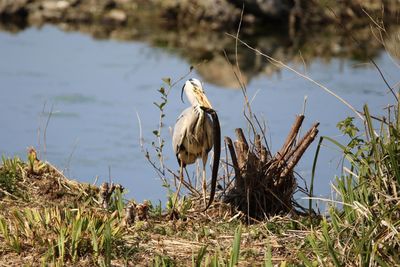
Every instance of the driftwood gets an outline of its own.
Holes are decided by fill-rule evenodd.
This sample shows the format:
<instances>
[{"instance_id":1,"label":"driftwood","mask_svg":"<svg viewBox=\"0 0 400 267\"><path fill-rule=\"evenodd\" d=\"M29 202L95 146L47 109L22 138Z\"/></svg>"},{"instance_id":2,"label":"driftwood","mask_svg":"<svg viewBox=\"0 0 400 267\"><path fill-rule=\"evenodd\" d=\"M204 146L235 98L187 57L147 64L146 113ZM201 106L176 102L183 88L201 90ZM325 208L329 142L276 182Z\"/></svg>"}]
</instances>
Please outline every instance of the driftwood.
<instances>
[{"instance_id":1,"label":"driftwood","mask_svg":"<svg viewBox=\"0 0 400 267\"><path fill-rule=\"evenodd\" d=\"M305 115L298 115L281 149L273 156L269 150L262 144L261 135L255 134L253 143L249 143L245 136L241 128L235 130L237 140L233 143L230 137L225 137L225 141L230 153L235 175L235 181L233 187L229 188L225 196L225 201L231 204L237 209L245 213L249 218L258 219L262 219L270 215L289 212L293 210L293 195L297 186L296 180L293 173L293 169L299 161L305 151L315 138L318 132L318 127L319 123L315 123L300 140L296 144L296 140Z\"/></svg>"}]
</instances>

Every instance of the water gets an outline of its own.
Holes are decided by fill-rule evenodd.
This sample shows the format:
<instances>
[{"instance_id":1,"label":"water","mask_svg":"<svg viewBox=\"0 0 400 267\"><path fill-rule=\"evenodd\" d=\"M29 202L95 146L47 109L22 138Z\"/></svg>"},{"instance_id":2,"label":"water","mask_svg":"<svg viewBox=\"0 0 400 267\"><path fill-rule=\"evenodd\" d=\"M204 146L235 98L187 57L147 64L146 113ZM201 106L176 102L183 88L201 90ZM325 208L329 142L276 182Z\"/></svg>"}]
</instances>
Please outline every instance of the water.
<instances>
[{"instance_id":1,"label":"water","mask_svg":"<svg viewBox=\"0 0 400 267\"><path fill-rule=\"evenodd\" d=\"M16 34L0 32L0 154L9 156L18 155L25 159L26 148L30 146L38 147L42 157L64 170L67 176L86 182L107 181L111 173L112 180L123 184L129 191L128 196L140 201L144 199L165 201L166 192L152 167L147 163L140 145L140 126L143 134L145 148L151 151L152 131L157 128L159 113L152 103L159 101L158 88L163 85L162 77L171 77L174 81L188 72L189 65L183 58L138 42L120 42L112 40L99 41L78 33L68 33L51 26L46 26L40 29L32 28ZM248 83L248 91L252 104L254 113L265 120L268 127L267 135L271 142L273 151L279 149L291 126L296 115L302 112L304 99L307 95L305 127L310 127L313 122L320 121L320 134L340 138L335 123L348 116L354 116L353 112L335 98L313 84L285 69L280 72L269 76L259 74ZM308 75L329 88L360 110L363 104L368 103L371 109L378 113L393 100L377 71L370 65L343 59L335 59L328 62L316 59L306 69ZM234 128L246 126L243 111L243 99L241 90L220 87L206 82L205 87L209 98L219 114L223 135L234 137ZM329 185L335 174L340 174L340 156L331 145L322 149L317 170L316 190L317 196L330 197ZM167 106L164 131L167 136L177 117L187 104L180 103L179 92L183 82L180 82L171 92ZM399 71L385 52L381 52L376 61L392 85L400 80ZM309 182L316 141L306 153L296 169ZM168 137L165 149L166 164L173 169L178 169ZM202 78L195 70L189 77ZM297 69L304 70L302 65L294 65Z\"/></svg>"}]
</instances>

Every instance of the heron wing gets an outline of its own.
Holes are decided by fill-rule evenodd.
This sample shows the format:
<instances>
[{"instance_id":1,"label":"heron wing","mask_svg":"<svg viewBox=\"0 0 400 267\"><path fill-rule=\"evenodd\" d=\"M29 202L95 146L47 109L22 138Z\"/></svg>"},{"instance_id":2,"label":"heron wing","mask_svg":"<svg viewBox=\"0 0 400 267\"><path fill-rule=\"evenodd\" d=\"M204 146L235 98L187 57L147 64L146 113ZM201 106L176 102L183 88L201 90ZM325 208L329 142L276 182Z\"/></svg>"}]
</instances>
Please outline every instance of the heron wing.
<instances>
[{"instance_id":1,"label":"heron wing","mask_svg":"<svg viewBox=\"0 0 400 267\"><path fill-rule=\"evenodd\" d=\"M197 113L194 107L189 107L182 112L178 118L174 128L173 137L173 148L176 155L179 163L183 159L184 165L194 163L197 158L210 151L212 147L213 143L212 134L212 122L208 115L204 113L204 122L202 127L198 128L196 125L200 117L198 111Z\"/></svg>"},{"instance_id":2,"label":"heron wing","mask_svg":"<svg viewBox=\"0 0 400 267\"><path fill-rule=\"evenodd\" d=\"M193 112L191 107L189 107L182 112L177 119L177 120L174 127L172 143L175 154L178 154L180 150L183 143L183 141L186 137L187 131L190 121Z\"/></svg>"},{"instance_id":3,"label":"heron wing","mask_svg":"<svg viewBox=\"0 0 400 267\"><path fill-rule=\"evenodd\" d=\"M191 141L194 129L198 116L192 107L188 107L180 114L178 118L174 127L173 138L173 148L177 158L179 164L183 161L184 165L193 163L197 158L195 154L191 154L188 148L188 146Z\"/></svg>"}]
</instances>

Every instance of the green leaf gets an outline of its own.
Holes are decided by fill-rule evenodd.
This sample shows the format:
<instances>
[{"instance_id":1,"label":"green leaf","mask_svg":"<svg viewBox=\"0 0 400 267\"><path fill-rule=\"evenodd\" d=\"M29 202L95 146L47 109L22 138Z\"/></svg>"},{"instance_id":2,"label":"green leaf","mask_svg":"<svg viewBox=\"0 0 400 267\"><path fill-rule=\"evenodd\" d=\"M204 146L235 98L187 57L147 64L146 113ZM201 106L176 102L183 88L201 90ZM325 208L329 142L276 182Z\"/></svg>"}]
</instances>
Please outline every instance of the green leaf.
<instances>
[{"instance_id":1,"label":"green leaf","mask_svg":"<svg viewBox=\"0 0 400 267\"><path fill-rule=\"evenodd\" d=\"M352 138L359 132L359 129L353 124L354 117L347 117L345 120L341 121L337 124L337 126L342 133L347 135Z\"/></svg>"},{"instance_id":2,"label":"green leaf","mask_svg":"<svg viewBox=\"0 0 400 267\"><path fill-rule=\"evenodd\" d=\"M110 265L111 267L111 262L112 238L111 229L111 225L109 220L107 220L106 224L105 222L104 237L104 249L105 265L109 267Z\"/></svg>"},{"instance_id":3,"label":"green leaf","mask_svg":"<svg viewBox=\"0 0 400 267\"><path fill-rule=\"evenodd\" d=\"M299 251L298 256L303 263L306 267L313 267L314 265L301 251L300 253Z\"/></svg>"},{"instance_id":4,"label":"green leaf","mask_svg":"<svg viewBox=\"0 0 400 267\"><path fill-rule=\"evenodd\" d=\"M162 78L163 82L164 82L169 86L171 86L171 79L167 77L166 78Z\"/></svg>"},{"instance_id":5,"label":"green leaf","mask_svg":"<svg viewBox=\"0 0 400 267\"><path fill-rule=\"evenodd\" d=\"M154 102L152 103L160 109L160 105L158 103Z\"/></svg>"},{"instance_id":6,"label":"green leaf","mask_svg":"<svg viewBox=\"0 0 400 267\"><path fill-rule=\"evenodd\" d=\"M271 246L268 244L265 255L265 259L264 266L267 267L273 267L272 259Z\"/></svg>"},{"instance_id":7,"label":"green leaf","mask_svg":"<svg viewBox=\"0 0 400 267\"><path fill-rule=\"evenodd\" d=\"M241 237L241 225L239 225L236 229L234 238L233 245L231 253L231 257L230 259L229 266L231 266L232 267L237 265L239 258L240 247Z\"/></svg>"},{"instance_id":8,"label":"green leaf","mask_svg":"<svg viewBox=\"0 0 400 267\"><path fill-rule=\"evenodd\" d=\"M167 102L164 102L159 105L160 110L162 110L166 103Z\"/></svg>"},{"instance_id":9,"label":"green leaf","mask_svg":"<svg viewBox=\"0 0 400 267\"><path fill-rule=\"evenodd\" d=\"M207 251L207 247L209 246L206 245L204 246L202 246L199 251L197 255L195 266L198 267L200 267L203 260L204 256L205 255Z\"/></svg>"}]
</instances>

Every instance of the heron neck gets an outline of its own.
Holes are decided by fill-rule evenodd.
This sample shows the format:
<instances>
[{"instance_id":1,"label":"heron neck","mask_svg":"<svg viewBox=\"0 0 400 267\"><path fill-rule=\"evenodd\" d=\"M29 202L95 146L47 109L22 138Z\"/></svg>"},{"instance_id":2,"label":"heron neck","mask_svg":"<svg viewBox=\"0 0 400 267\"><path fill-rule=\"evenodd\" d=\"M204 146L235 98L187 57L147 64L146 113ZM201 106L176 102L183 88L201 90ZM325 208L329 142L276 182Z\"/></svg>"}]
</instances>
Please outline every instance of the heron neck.
<instances>
[{"instance_id":1,"label":"heron neck","mask_svg":"<svg viewBox=\"0 0 400 267\"><path fill-rule=\"evenodd\" d=\"M189 90L185 90L186 95L190 103L193 107L199 106L199 103L193 92Z\"/></svg>"},{"instance_id":2,"label":"heron neck","mask_svg":"<svg viewBox=\"0 0 400 267\"><path fill-rule=\"evenodd\" d=\"M200 104L197 103L193 105L193 108L196 114L198 114L199 117L204 117L204 111L201 107Z\"/></svg>"},{"instance_id":3,"label":"heron neck","mask_svg":"<svg viewBox=\"0 0 400 267\"><path fill-rule=\"evenodd\" d=\"M206 116L204 110L202 109L201 108L199 104L197 104L193 106L194 110L198 117L197 118L195 129L196 127L196 132L201 132L202 130L203 125L205 117Z\"/></svg>"}]
</instances>

